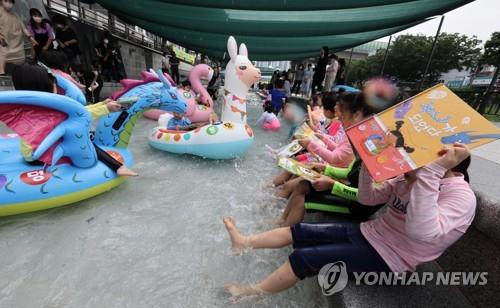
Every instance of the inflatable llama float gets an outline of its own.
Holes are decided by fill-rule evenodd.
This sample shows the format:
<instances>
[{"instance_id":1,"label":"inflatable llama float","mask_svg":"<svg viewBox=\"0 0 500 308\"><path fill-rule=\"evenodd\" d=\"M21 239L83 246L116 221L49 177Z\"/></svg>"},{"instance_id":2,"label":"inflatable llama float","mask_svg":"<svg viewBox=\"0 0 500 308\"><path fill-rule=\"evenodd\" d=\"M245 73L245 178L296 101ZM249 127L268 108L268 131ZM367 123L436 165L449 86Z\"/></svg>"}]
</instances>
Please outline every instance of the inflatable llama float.
<instances>
[{"instance_id":1,"label":"inflatable llama float","mask_svg":"<svg viewBox=\"0 0 500 308\"><path fill-rule=\"evenodd\" d=\"M228 38L227 47L230 60L226 67L224 89L225 93L221 117L222 122L202 126L192 131L173 131L165 129L165 123L153 129L149 136L150 145L158 149L174 153L182 154L186 153L213 159L230 159L244 155L249 149L253 141L253 131L247 123L246 98L249 88L260 79L260 70L254 67L248 57L248 51L244 44L240 44L239 55L236 40L232 36Z\"/></svg>"}]
</instances>

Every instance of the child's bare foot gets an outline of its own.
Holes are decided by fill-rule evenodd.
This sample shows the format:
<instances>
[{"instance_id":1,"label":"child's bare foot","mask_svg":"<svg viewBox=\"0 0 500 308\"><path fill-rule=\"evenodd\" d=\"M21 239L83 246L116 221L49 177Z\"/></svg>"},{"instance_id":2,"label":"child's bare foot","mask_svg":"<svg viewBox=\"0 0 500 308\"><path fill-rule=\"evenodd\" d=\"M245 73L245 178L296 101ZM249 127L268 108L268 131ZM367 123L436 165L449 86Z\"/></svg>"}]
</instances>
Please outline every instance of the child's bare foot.
<instances>
[{"instance_id":1,"label":"child's bare foot","mask_svg":"<svg viewBox=\"0 0 500 308\"><path fill-rule=\"evenodd\" d=\"M223 221L228 232L230 236L232 244L232 251L234 255L236 255L240 253L247 248L249 248L248 241L246 237L241 235L239 231L238 231L236 227L236 223L232 217L225 217L224 216Z\"/></svg>"},{"instance_id":2,"label":"child's bare foot","mask_svg":"<svg viewBox=\"0 0 500 308\"><path fill-rule=\"evenodd\" d=\"M117 175L120 176L138 176L138 173L135 172L131 170L124 166L121 166L116 172Z\"/></svg>"},{"instance_id":3,"label":"child's bare foot","mask_svg":"<svg viewBox=\"0 0 500 308\"><path fill-rule=\"evenodd\" d=\"M267 182L263 184L262 187L264 189L275 188L275 186L273 182Z\"/></svg>"}]
</instances>

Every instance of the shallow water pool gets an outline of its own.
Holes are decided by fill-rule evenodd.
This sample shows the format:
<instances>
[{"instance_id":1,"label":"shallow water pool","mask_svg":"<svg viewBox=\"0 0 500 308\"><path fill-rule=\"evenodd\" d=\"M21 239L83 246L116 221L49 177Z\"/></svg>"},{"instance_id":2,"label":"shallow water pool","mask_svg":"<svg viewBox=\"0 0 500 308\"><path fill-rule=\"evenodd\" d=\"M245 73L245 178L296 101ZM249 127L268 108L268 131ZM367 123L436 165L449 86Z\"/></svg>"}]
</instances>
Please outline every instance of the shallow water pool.
<instances>
[{"instance_id":1,"label":"shallow water pool","mask_svg":"<svg viewBox=\"0 0 500 308\"><path fill-rule=\"evenodd\" d=\"M285 261L291 249L253 251L241 256L231 256L229 238L222 224L222 216L231 215L236 219L241 230L246 233L270 229L261 221L277 216L284 205L283 201L273 198L271 192L260 187L278 171L274 161L265 153L264 145L278 146L284 143L288 130L287 125L279 133L268 133L254 127L256 138L250 152L242 159L227 161L205 160L197 157L175 155L153 149L147 143L147 133L156 124L152 121L141 119L137 124L130 145L136 161L134 169L140 172L140 176L109 192L71 206L35 213L0 219L0 307L216 307L233 306L222 287L226 282L255 282L265 277ZM302 281L296 287L277 295L268 296L257 302L242 304L238 307L314 307L326 305L315 278ZM248 106L249 122L253 126L261 111L255 96L251 96L252 103Z\"/></svg>"}]
</instances>

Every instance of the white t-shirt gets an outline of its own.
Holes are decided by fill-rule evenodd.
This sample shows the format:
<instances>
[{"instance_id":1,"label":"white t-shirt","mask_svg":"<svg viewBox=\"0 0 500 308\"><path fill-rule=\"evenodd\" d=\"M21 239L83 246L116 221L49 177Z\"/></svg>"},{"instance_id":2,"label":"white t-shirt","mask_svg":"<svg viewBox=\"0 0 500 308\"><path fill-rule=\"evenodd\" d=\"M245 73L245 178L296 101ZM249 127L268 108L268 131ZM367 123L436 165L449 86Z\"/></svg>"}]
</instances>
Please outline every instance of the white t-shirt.
<instances>
[{"instance_id":1,"label":"white t-shirt","mask_svg":"<svg viewBox=\"0 0 500 308\"><path fill-rule=\"evenodd\" d=\"M169 69L170 67L169 58L165 56L162 56L161 60L162 66L162 68L166 68Z\"/></svg>"},{"instance_id":2,"label":"white t-shirt","mask_svg":"<svg viewBox=\"0 0 500 308\"><path fill-rule=\"evenodd\" d=\"M258 126L259 125L261 125L264 123L268 123L273 121L277 119L276 115L274 113L270 112L264 112L257 121Z\"/></svg>"}]
</instances>

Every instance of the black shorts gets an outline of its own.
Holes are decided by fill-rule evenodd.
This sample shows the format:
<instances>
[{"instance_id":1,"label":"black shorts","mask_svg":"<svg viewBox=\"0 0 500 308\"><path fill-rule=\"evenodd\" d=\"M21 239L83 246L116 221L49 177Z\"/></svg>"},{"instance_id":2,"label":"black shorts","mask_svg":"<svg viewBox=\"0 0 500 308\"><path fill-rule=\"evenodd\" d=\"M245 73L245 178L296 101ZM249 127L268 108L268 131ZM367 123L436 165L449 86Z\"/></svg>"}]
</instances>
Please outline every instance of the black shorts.
<instances>
[{"instance_id":1,"label":"black shorts","mask_svg":"<svg viewBox=\"0 0 500 308\"><path fill-rule=\"evenodd\" d=\"M361 232L359 223L338 223L316 224L307 224L302 223L291 226L294 250L289 258L292 269L298 278L303 279L310 276L317 275L321 268L326 264L341 261L345 262L347 271L350 272L390 272L390 269L382 258L364 237Z\"/></svg>"}]
</instances>

